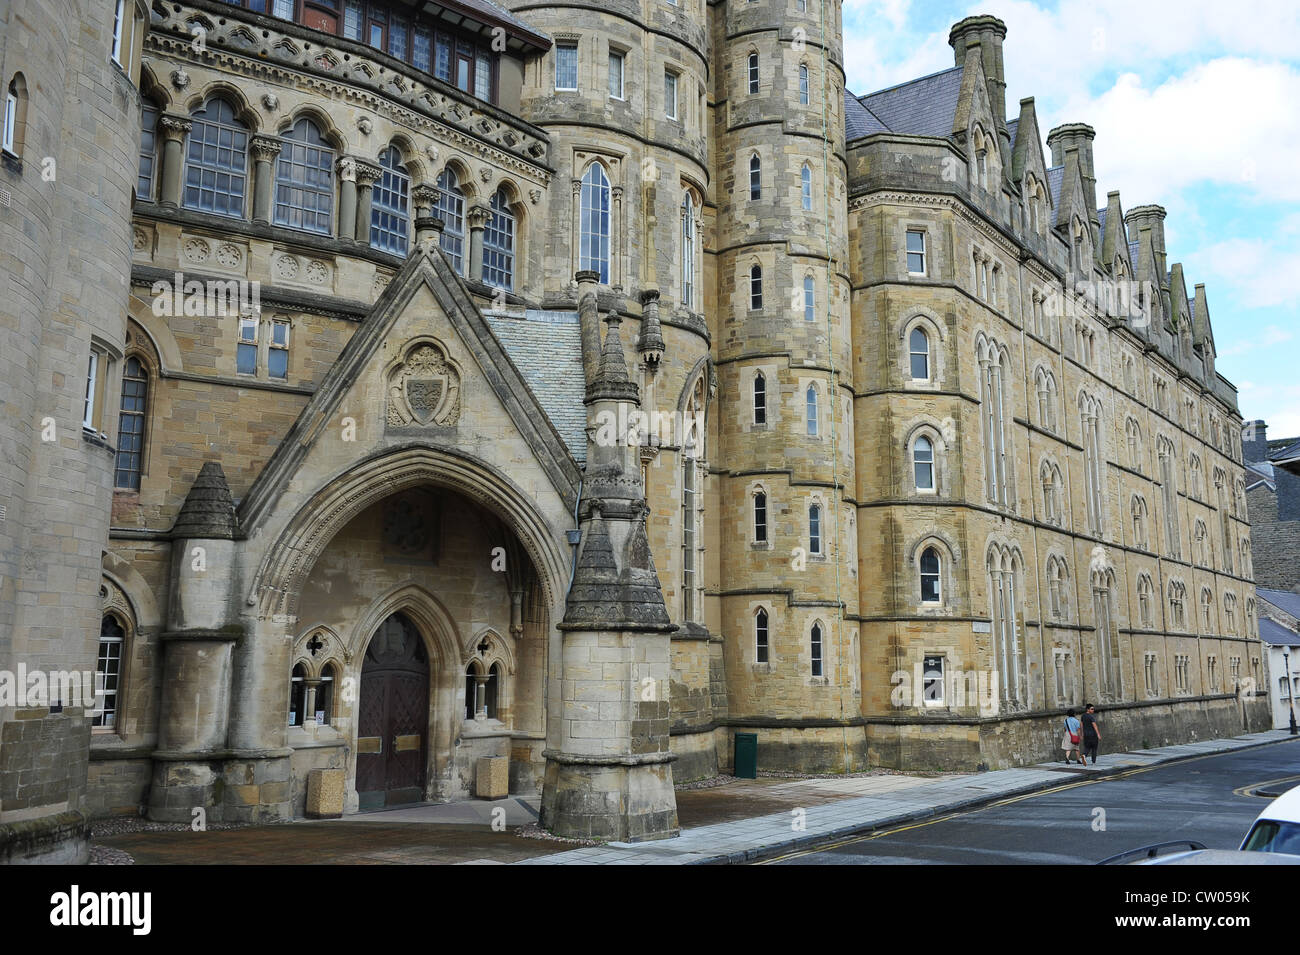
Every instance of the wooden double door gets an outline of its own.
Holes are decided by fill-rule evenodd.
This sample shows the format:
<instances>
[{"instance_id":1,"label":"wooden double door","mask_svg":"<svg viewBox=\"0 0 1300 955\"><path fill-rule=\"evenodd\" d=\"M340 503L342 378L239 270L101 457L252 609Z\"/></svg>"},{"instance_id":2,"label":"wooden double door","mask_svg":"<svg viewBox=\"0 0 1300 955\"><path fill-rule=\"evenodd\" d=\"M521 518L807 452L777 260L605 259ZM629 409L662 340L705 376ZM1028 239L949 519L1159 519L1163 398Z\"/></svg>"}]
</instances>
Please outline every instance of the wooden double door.
<instances>
[{"instance_id":1,"label":"wooden double door","mask_svg":"<svg viewBox=\"0 0 1300 955\"><path fill-rule=\"evenodd\" d=\"M363 661L359 705L356 782L361 810L418 802L424 800L429 739L429 664L425 647L415 627L402 613L393 614L383 623L372 638Z\"/></svg>"}]
</instances>

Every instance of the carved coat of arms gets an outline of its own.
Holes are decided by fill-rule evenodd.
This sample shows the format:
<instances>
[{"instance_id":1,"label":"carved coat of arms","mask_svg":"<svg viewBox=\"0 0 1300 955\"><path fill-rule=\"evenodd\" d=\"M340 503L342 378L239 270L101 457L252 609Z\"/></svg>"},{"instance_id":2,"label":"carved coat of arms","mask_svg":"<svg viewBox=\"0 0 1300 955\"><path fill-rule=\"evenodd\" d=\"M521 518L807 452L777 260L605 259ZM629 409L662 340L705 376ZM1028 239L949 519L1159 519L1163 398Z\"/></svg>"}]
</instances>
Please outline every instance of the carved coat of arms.
<instances>
[{"instance_id":1,"label":"carved coat of arms","mask_svg":"<svg viewBox=\"0 0 1300 955\"><path fill-rule=\"evenodd\" d=\"M431 344L420 344L407 354L405 362L394 371L389 379L388 396L387 423L394 426L415 425L454 425L459 418L460 406L459 399L460 377L439 348Z\"/></svg>"}]
</instances>

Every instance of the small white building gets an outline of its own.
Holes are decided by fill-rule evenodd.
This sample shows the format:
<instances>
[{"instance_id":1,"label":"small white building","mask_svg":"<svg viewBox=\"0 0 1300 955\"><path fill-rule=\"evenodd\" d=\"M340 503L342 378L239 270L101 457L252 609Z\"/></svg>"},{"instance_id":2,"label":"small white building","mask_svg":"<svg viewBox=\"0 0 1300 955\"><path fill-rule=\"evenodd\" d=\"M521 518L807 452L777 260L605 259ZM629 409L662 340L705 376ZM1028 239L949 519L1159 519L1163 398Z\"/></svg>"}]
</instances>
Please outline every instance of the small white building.
<instances>
[{"instance_id":1,"label":"small white building","mask_svg":"<svg viewBox=\"0 0 1300 955\"><path fill-rule=\"evenodd\" d=\"M1268 654L1269 692L1272 708L1274 729L1290 727L1293 705L1297 706L1296 719L1300 723L1300 698L1296 697L1300 689L1300 618L1296 617L1300 609L1300 594L1261 589L1257 592L1261 600L1259 622L1260 636Z\"/></svg>"}]
</instances>

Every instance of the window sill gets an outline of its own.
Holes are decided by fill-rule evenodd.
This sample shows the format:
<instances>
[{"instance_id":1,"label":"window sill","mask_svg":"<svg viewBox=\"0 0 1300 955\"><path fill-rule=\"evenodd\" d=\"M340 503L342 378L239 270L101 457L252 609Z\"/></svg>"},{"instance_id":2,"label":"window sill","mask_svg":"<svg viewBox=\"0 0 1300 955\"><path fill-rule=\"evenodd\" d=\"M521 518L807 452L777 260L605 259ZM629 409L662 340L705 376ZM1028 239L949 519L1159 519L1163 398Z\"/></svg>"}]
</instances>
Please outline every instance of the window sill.
<instances>
[{"instance_id":1,"label":"window sill","mask_svg":"<svg viewBox=\"0 0 1300 955\"><path fill-rule=\"evenodd\" d=\"M8 170L16 175L21 175L23 171L23 161L18 155L7 150L4 150L0 152L0 163Z\"/></svg>"},{"instance_id":2,"label":"window sill","mask_svg":"<svg viewBox=\"0 0 1300 955\"><path fill-rule=\"evenodd\" d=\"M102 432L98 432L92 428L83 425L82 432L82 439L88 443L101 448L111 453L115 453L115 450L109 442L108 434Z\"/></svg>"}]
</instances>

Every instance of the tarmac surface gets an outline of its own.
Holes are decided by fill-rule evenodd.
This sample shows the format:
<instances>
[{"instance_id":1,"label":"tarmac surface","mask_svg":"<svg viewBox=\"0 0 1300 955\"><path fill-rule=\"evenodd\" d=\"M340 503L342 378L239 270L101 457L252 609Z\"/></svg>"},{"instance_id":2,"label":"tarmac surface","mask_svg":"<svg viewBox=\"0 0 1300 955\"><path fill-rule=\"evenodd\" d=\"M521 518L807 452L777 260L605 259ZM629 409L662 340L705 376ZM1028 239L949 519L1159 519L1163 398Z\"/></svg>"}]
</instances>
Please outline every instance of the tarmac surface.
<instances>
[{"instance_id":1,"label":"tarmac surface","mask_svg":"<svg viewBox=\"0 0 1300 955\"><path fill-rule=\"evenodd\" d=\"M1294 766L1300 759L1300 747L1266 745L1289 739L1283 730L1108 756L1086 768L1055 763L982 773L918 775L881 771L847 777L730 779L712 788L681 788L677 792L680 837L639 844L586 845L520 836L520 828L534 832L539 799L514 797L503 800L417 805L326 820L194 832L187 828L150 826L147 831L112 832L119 825L108 824L92 839L97 848L125 861L122 852L139 864L186 865L443 864L685 864L743 862L792 853L1009 798L1177 760L1241 750L1240 757L1277 749L1277 759ZM1041 854L1018 861L1094 861L1103 840L1090 839L1077 849L1063 852L1054 836L1046 855L1025 846L1045 836L1028 822L1024 845L1013 841L1004 848L984 830L971 830L972 855L930 861L997 861L1024 850ZM831 853L808 862L925 861L928 857L877 838L871 847ZM1080 807L1067 800L1098 798L1088 794L1045 805L1040 828L1050 829L1052 820L1075 823ZM1181 790L1206 771L1189 766L1171 775ZM944 846L960 845L965 832L939 830ZM1006 829L1005 819L989 814L988 831ZM1260 798L1243 796L1241 805L1264 805ZM1259 756L1260 765L1271 764L1272 756ZM1127 803L1116 803L1124 820ZM1241 829L1235 816L1228 828Z\"/></svg>"}]
</instances>

